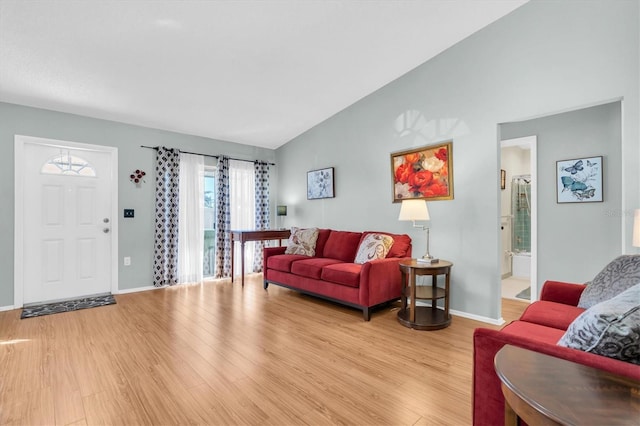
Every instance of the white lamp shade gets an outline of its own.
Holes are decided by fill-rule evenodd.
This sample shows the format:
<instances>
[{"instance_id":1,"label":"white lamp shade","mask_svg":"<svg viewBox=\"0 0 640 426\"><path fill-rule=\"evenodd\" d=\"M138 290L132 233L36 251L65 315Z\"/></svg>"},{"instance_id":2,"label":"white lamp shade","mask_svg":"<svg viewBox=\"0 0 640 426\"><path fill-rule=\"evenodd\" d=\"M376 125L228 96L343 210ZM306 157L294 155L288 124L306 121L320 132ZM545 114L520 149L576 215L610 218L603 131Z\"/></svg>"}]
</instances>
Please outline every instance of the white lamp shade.
<instances>
[{"instance_id":1,"label":"white lamp shade","mask_svg":"<svg viewBox=\"0 0 640 426\"><path fill-rule=\"evenodd\" d=\"M398 220L403 221L414 221L419 220L423 221L431 219L430 218L427 206L426 201L422 200L403 200Z\"/></svg>"},{"instance_id":2,"label":"white lamp shade","mask_svg":"<svg viewBox=\"0 0 640 426\"><path fill-rule=\"evenodd\" d=\"M640 209L636 209L634 213L633 237L633 239L632 243L634 247L640 247Z\"/></svg>"}]
</instances>

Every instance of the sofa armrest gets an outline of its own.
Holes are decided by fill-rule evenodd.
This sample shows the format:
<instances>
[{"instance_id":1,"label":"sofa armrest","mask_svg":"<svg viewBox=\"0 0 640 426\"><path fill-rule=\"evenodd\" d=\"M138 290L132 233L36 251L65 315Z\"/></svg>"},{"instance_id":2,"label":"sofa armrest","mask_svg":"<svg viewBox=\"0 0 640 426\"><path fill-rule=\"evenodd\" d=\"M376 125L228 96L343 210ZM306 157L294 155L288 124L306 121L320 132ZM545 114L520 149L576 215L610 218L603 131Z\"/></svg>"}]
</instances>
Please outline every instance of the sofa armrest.
<instances>
[{"instance_id":1,"label":"sofa armrest","mask_svg":"<svg viewBox=\"0 0 640 426\"><path fill-rule=\"evenodd\" d=\"M577 306L582 293L587 286L583 284L578 284L547 280L543 285L540 295L540 300L560 303L573 306Z\"/></svg>"},{"instance_id":2,"label":"sofa armrest","mask_svg":"<svg viewBox=\"0 0 640 426\"><path fill-rule=\"evenodd\" d=\"M359 290L360 288L359 303L364 306L372 306L401 297L401 274L399 264L405 258L386 258L384 259L378 259L364 263L361 272Z\"/></svg>"},{"instance_id":3,"label":"sofa armrest","mask_svg":"<svg viewBox=\"0 0 640 426\"><path fill-rule=\"evenodd\" d=\"M280 247L264 247L263 250L263 269L267 269L267 259L271 256L284 254L287 247L283 246L278 246Z\"/></svg>"},{"instance_id":4,"label":"sofa armrest","mask_svg":"<svg viewBox=\"0 0 640 426\"><path fill-rule=\"evenodd\" d=\"M501 384L494 367L494 358L498 351L506 344L512 345L603 370L615 374L636 380L640 380L640 368L632 363L625 362L599 355L538 341L529 337L510 334L486 328L478 328L474 331L473 376L472 394L473 406L473 424L477 426L503 424L504 418L504 399L501 389Z\"/></svg>"}]
</instances>

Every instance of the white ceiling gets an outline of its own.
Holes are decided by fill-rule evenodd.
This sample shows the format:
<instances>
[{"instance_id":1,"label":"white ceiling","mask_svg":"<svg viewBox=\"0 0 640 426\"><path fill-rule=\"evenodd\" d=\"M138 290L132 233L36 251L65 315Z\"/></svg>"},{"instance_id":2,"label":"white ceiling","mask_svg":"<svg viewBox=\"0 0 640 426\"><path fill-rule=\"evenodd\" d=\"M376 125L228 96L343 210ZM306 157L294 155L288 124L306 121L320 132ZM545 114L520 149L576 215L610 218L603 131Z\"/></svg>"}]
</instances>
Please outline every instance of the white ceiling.
<instances>
[{"instance_id":1,"label":"white ceiling","mask_svg":"<svg viewBox=\"0 0 640 426\"><path fill-rule=\"evenodd\" d=\"M412 69L526 2L526 0L368 0L246 0L242 1L142 0L41 0L0 0L0 101L20 104L270 148L278 147Z\"/></svg>"}]
</instances>

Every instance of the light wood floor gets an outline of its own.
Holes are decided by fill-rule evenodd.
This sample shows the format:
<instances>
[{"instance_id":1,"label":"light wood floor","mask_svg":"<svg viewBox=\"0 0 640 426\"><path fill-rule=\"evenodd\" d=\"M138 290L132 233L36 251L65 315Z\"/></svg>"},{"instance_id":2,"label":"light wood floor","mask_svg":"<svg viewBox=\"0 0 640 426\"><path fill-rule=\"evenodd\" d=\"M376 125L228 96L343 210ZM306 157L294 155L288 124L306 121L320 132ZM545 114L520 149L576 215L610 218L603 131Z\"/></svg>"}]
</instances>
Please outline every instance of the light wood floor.
<instances>
[{"instance_id":1,"label":"light wood floor","mask_svg":"<svg viewBox=\"0 0 640 426\"><path fill-rule=\"evenodd\" d=\"M32 425L75 424L190 424L289 425L298 424L463 425L471 423L472 329L489 325L454 316L451 327L437 331L415 331L401 326L396 319L397 304L374 312L370 322L363 322L361 312L273 286L265 293L260 274L248 276L244 288L227 280L116 296L116 305L20 320L20 310L0 312L0 424ZM503 316L507 321L520 315L527 303L505 299Z\"/></svg>"}]
</instances>

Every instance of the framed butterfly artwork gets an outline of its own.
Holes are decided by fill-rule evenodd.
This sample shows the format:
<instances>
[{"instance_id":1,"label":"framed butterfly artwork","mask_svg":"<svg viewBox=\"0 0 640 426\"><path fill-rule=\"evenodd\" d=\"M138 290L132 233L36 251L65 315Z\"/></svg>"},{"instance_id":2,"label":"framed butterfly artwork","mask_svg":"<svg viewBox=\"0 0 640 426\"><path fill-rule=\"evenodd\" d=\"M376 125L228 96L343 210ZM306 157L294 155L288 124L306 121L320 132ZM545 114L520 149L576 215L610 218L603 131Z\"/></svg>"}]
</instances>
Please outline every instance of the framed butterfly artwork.
<instances>
[{"instance_id":1,"label":"framed butterfly artwork","mask_svg":"<svg viewBox=\"0 0 640 426\"><path fill-rule=\"evenodd\" d=\"M556 161L557 193L557 203L570 203L603 202L603 156Z\"/></svg>"}]
</instances>

